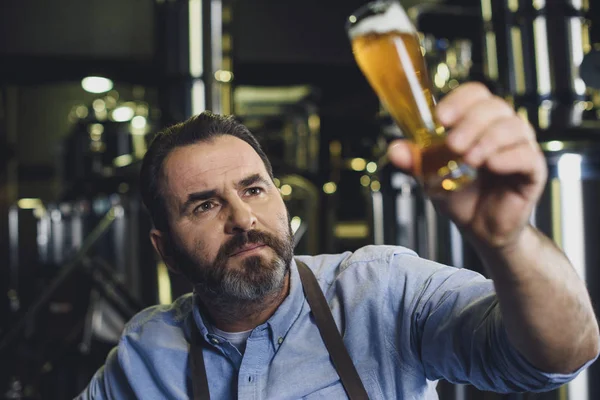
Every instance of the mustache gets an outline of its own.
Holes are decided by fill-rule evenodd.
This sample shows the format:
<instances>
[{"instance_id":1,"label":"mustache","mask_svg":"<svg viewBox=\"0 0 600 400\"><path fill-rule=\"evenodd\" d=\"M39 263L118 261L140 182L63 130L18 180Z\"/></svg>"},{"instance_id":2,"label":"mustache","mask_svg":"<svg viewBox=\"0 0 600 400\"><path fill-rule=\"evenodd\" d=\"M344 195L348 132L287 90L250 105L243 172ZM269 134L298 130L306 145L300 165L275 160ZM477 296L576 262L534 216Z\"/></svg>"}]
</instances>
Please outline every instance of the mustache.
<instances>
[{"instance_id":1,"label":"mustache","mask_svg":"<svg viewBox=\"0 0 600 400\"><path fill-rule=\"evenodd\" d=\"M266 245L276 250L280 247L279 240L267 233L255 230L250 230L235 235L221 246L217 255L217 263L225 260L233 254L240 251L243 246L250 245Z\"/></svg>"}]
</instances>

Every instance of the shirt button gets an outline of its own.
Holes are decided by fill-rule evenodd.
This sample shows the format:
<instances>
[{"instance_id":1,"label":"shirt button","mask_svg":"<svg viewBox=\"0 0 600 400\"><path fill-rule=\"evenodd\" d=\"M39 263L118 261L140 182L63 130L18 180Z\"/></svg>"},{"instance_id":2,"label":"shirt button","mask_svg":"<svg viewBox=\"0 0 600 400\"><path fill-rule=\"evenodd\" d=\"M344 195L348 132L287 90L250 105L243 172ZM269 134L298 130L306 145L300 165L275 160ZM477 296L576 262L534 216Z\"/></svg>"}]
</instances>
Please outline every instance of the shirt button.
<instances>
[{"instance_id":1,"label":"shirt button","mask_svg":"<svg viewBox=\"0 0 600 400\"><path fill-rule=\"evenodd\" d=\"M284 339L282 338L284 337L279 337L278 340L278 344L280 344L281 345Z\"/></svg>"},{"instance_id":2,"label":"shirt button","mask_svg":"<svg viewBox=\"0 0 600 400\"><path fill-rule=\"evenodd\" d=\"M210 339L212 343L216 345L217 344L219 344L219 340L218 339L213 337L213 338Z\"/></svg>"}]
</instances>

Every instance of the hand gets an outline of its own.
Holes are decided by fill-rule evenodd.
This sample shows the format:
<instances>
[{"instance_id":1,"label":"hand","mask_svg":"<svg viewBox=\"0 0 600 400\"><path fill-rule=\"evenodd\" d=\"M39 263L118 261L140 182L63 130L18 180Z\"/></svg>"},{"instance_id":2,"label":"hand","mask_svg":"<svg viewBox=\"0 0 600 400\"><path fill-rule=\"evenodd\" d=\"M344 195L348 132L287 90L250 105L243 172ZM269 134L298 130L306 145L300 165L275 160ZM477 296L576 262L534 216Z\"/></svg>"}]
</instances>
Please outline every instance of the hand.
<instances>
[{"instance_id":1,"label":"hand","mask_svg":"<svg viewBox=\"0 0 600 400\"><path fill-rule=\"evenodd\" d=\"M448 215L460 229L478 242L496 249L508 248L519 239L543 190L547 175L545 159L537 143L534 128L515 113L511 106L500 98L492 95L485 86L479 83L467 83L459 87L443 98L436 108L437 117L450 131L447 141L449 148L464 158L464 162L478 169L478 179L470 185L456 192L447 192L433 199L437 208ZM393 142L388 149L388 156L392 164L404 170L414 172L420 154L413 143L403 140Z\"/></svg>"}]
</instances>

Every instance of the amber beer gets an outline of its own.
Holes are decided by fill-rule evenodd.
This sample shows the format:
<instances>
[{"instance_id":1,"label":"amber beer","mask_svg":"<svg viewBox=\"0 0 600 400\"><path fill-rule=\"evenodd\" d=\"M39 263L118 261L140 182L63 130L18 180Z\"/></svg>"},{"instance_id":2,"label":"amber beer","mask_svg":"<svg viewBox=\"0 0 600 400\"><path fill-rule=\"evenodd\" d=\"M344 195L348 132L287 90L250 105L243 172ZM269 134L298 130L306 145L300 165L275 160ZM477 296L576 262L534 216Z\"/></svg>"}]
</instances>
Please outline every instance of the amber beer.
<instances>
[{"instance_id":1,"label":"amber beer","mask_svg":"<svg viewBox=\"0 0 600 400\"><path fill-rule=\"evenodd\" d=\"M431 86L420 44L417 34L400 4L394 1L378 1L366 5L349 18L347 30L350 37L355 58L360 68L384 105L404 134L416 143L421 152L420 166L417 172L424 185L430 190L455 190L474 179L475 171L463 163L445 144L446 132L435 116L434 110L435 102L431 90Z\"/></svg>"}]
</instances>

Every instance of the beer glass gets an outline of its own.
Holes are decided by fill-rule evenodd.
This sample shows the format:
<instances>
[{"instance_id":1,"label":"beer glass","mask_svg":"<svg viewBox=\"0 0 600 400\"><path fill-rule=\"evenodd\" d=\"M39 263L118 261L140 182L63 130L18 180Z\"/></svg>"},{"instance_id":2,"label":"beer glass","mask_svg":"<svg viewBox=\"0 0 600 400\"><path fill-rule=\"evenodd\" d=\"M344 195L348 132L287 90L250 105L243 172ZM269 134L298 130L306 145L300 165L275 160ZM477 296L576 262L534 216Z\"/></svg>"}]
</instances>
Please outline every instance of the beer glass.
<instances>
[{"instance_id":1,"label":"beer glass","mask_svg":"<svg viewBox=\"0 0 600 400\"><path fill-rule=\"evenodd\" d=\"M457 190L475 178L476 171L461 161L460 157L451 151L445 143L446 131L436 118L434 111L435 101L417 33L399 2L388 0L380 0L366 4L348 18L346 30L352 44L353 53L358 65L383 104L405 135L415 143L420 151L420 159L416 160L416 176L429 192Z\"/></svg>"}]
</instances>

